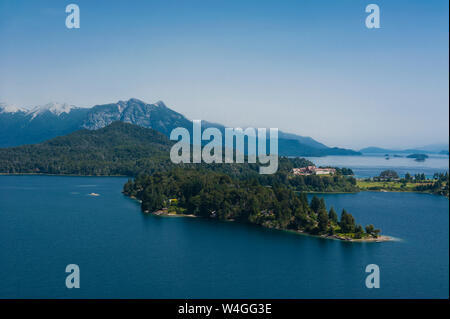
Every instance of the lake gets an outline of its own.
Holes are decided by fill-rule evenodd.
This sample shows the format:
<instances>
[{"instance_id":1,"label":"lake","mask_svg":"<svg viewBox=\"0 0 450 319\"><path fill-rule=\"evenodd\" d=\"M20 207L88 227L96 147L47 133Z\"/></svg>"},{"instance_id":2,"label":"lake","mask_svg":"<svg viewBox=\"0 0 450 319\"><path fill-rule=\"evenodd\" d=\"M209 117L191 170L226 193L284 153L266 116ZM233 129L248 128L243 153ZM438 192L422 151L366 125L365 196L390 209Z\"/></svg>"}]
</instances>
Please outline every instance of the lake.
<instances>
[{"instance_id":1,"label":"lake","mask_svg":"<svg viewBox=\"0 0 450 319\"><path fill-rule=\"evenodd\" d=\"M432 154L428 154L429 157L425 161L419 162L411 158L406 158L406 154L401 154L402 157L395 157L391 154L388 161L385 159L384 154L365 154L361 156L335 156L313 157L308 157L306 158L318 166L348 167L352 169L356 178L364 178L378 176L384 170L391 169L395 170L402 178L408 171L411 175L424 173L428 177L432 177L434 173L443 173L449 171L449 156L445 155Z\"/></svg>"},{"instance_id":2,"label":"lake","mask_svg":"<svg viewBox=\"0 0 450 319\"><path fill-rule=\"evenodd\" d=\"M357 194L324 194L328 207L332 205L338 210L345 208L363 225L371 223L380 228L384 234L396 237L398 241L379 243L352 243L323 239L266 229L256 226L191 218L175 218L144 215L140 210L139 203L122 195L121 190L126 178L110 177L4 176L0 176L0 298L445 298L449 298L449 202L447 198L431 194L362 192ZM81 289L67 289L65 285L65 266L72 263L79 265L81 274ZM365 285L365 266L376 263L380 268L381 289L367 289ZM101 196L88 196L96 192Z\"/></svg>"}]
</instances>

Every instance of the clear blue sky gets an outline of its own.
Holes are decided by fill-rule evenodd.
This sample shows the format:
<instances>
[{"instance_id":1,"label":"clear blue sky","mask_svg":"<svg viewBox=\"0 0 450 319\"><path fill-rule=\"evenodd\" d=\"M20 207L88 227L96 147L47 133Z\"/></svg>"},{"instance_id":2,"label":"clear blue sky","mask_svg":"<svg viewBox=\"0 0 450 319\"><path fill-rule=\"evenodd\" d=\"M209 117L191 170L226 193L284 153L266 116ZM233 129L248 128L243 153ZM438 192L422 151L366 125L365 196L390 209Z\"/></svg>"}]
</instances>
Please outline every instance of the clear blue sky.
<instances>
[{"instance_id":1,"label":"clear blue sky","mask_svg":"<svg viewBox=\"0 0 450 319\"><path fill-rule=\"evenodd\" d=\"M251 1L247 0L205 1L188 0L178 1L32 1L0 0L0 101L21 106L39 105L52 101L65 102L81 106L90 106L135 97L151 103L160 100L190 118L220 122L232 126L277 127L285 131L311 136L327 145L357 148L374 145L388 147L408 147L448 141L449 122L448 1L374 1L341 0L319 1ZM381 29L370 30L365 27L365 5L375 3L381 7ZM65 26L65 6L70 3L78 3L81 13L81 28L69 30Z\"/></svg>"}]
</instances>

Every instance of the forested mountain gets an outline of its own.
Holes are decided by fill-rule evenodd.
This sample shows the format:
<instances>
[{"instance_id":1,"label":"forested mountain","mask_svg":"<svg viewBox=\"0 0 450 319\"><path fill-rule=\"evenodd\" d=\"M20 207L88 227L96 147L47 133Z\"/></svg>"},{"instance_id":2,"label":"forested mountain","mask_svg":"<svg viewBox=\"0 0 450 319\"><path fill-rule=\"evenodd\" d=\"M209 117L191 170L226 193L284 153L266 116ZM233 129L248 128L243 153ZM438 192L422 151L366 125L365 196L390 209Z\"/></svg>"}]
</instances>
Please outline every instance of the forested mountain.
<instances>
[{"instance_id":1,"label":"forested mountain","mask_svg":"<svg viewBox=\"0 0 450 319\"><path fill-rule=\"evenodd\" d=\"M161 101L151 104L133 98L126 101L101 105L96 105L91 108L79 108L65 104L50 103L41 107L36 107L29 110L22 108L16 108L0 104L0 147L14 146L42 142L48 139L70 133L82 128L93 129L102 128L116 121L120 121L154 129L168 136L174 128L183 127L192 132L192 122L183 115L169 108ZM360 153L351 150L338 148L330 148L310 137L305 137L279 131L279 154L285 156L312 156L335 155L360 155ZM224 132L225 126L202 119L203 128L210 127L215 127Z\"/></svg>"},{"instance_id":2,"label":"forested mountain","mask_svg":"<svg viewBox=\"0 0 450 319\"><path fill-rule=\"evenodd\" d=\"M85 129L77 131L66 136L58 137L39 144L0 149L0 173L35 173L58 174L103 175L133 175L139 172L151 172L157 169L162 169L169 161L168 154L172 143L165 135L150 129L144 129L134 125L116 122L104 128L97 130L89 130Z\"/></svg>"}]
</instances>

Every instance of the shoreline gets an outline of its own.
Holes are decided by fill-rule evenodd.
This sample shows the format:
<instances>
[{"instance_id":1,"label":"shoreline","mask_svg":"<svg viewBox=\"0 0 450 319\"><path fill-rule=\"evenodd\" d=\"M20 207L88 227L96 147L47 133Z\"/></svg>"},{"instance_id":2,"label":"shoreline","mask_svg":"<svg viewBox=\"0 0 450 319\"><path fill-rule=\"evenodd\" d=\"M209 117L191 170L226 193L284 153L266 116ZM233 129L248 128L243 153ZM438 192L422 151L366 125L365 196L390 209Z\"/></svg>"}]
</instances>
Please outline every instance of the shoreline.
<instances>
[{"instance_id":1,"label":"shoreline","mask_svg":"<svg viewBox=\"0 0 450 319\"><path fill-rule=\"evenodd\" d=\"M360 238L358 239L354 238L342 237L338 235L314 235L306 233L306 235L321 238L335 240L350 242L363 243L376 243L383 242L394 241L394 238L386 235L381 235L375 238L376 237L364 238Z\"/></svg>"},{"instance_id":2,"label":"shoreline","mask_svg":"<svg viewBox=\"0 0 450 319\"><path fill-rule=\"evenodd\" d=\"M389 193L407 193L424 194L428 194L432 195L441 196L448 198L450 197L444 194L435 193L427 191L422 191L404 190L386 190L382 189L378 190L373 190L363 189L359 191L362 192L370 192ZM326 193L329 194L333 194L331 193Z\"/></svg>"},{"instance_id":3,"label":"shoreline","mask_svg":"<svg viewBox=\"0 0 450 319\"><path fill-rule=\"evenodd\" d=\"M269 227L263 225L248 223L251 225L257 226L268 229L287 232L295 234L325 239L342 241L346 242L361 243L378 243L382 242L395 241L395 238L385 235L381 235L377 237L364 238L356 239L343 236L336 235L317 235L308 233L300 230L284 229ZM192 214L185 214L169 213L163 210L159 210L154 212L146 211L142 212L145 214L161 217L190 218L203 218ZM223 220L223 222L233 222L236 220ZM137 199L140 203L141 201L134 197L133 199ZM205 220L209 218L204 217Z\"/></svg>"},{"instance_id":4,"label":"shoreline","mask_svg":"<svg viewBox=\"0 0 450 319\"><path fill-rule=\"evenodd\" d=\"M278 230L288 232L299 235L309 236L318 238L334 240L349 242L364 243L368 242L373 243L392 241L395 241L395 238L385 235L379 235L378 237L362 238L357 239L355 238L351 238L343 236L340 236L336 234L334 235L328 235L326 234L322 235L318 235L312 234L299 230L285 229L273 228L262 226L266 228Z\"/></svg>"},{"instance_id":5,"label":"shoreline","mask_svg":"<svg viewBox=\"0 0 450 319\"><path fill-rule=\"evenodd\" d=\"M154 212L150 212L147 210L148 211L144 211L143 213L155 216L164 217L183 217L196 218L200 218L200 217L193 214L180 214L169 212L171 213L161 210L159 210Z\"/></svg>"}]
</instances>

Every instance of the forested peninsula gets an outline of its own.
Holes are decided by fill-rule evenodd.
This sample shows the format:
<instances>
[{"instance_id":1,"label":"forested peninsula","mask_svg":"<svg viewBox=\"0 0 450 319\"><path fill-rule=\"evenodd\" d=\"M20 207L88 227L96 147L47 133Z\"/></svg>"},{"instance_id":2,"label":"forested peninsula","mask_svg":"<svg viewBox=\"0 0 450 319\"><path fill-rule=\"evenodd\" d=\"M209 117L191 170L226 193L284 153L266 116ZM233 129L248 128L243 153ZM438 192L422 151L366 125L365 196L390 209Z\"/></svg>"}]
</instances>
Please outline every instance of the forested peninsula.
<instances>
[{"instance_id":1,"label":"forested peninsula","mask_svg":"<svg viewBox=\"0 0 450 319\"><path fill-rule=\"evenodd\" d=\"M151 175L140 175L134 181L130 180L124 185L123 194L141 201L142 212L158 215L177 216L190 216L219 219L225 221L235 221L259 225L269 228L292 231L326 238L353 241L383 241L392 239L378 234L381 232L372 225L368 225L364 228L356 222L353 216L345 210L341 211L340 219L333 207L327 210L324 200L314 196L309 203L305 192L298 193L285 185L276 183L272 186L262 185L258 179L254 178L239 180L223 173L199 170L176 169L163 173L158 172Z\"/></svg>"}]
</instances>

